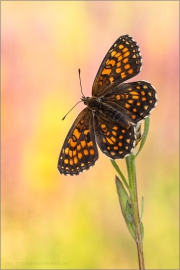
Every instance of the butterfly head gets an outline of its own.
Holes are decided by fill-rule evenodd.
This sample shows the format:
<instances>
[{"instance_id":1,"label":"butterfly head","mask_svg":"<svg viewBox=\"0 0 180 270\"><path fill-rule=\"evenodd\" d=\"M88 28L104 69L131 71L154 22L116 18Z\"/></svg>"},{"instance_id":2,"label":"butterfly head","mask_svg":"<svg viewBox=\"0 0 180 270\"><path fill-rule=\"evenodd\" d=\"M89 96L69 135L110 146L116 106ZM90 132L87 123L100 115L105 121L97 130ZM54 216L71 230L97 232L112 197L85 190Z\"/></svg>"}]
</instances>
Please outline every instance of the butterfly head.
<instances>
[{"instance_id":1,"label":"butterfly head","mask_svg":"<svg viewBox=\"0 0 180 270\"><path fill-rule=\"evenodd\" d=\"M89 105L88 104L91 98L89 97L82 96L81 100L83 101L85 105Z\"/></svg>"}]
</instances>

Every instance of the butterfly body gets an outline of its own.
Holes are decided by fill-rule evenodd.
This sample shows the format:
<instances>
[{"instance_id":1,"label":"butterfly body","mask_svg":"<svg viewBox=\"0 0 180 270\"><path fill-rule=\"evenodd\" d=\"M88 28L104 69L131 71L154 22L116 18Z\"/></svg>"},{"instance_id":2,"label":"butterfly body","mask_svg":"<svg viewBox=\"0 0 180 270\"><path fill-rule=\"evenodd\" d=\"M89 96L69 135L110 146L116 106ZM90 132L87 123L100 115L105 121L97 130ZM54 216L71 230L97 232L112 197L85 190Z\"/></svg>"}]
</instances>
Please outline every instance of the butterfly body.
<instances>
[{"instance_id":1,"label":"butterfly body","mask_svg":"<svg viewBox=\"0 0 180 270\"><path fill-rule=\"evenodd\" d=\"M83 97L82 100L83 100L85 105L87 105L90 110L91 110L94 116L100 114L104 117L110 121L114 121L113 122L121 125L124 127L129 127L128 123L125 117L121 112L122 111L113 108L113 105L110 105L106 104L104 98L94 97Z\"/></svg>"},{"instance_id":2,"label":"butterfly body","mask_svg":"<svg viewBox=\"0 0 180 270\"><path fill-rule=\"evenodd\" d=\"M88 169L95 163L98 158L98 153L97 144L103 153L111 159L120 159L125 157L130 154L136 144L136 125L142 120L147 117L156 105L157 101L156 92L154 88L149 82L143 81L125 83L121 83L138 74L142 65L142 60L139 47L135 41L128 35L124 35L119 37L109 50L102 62L95 78L92 89L92 97L82 97L81 99L86 106L77 117L68 133L61 151L58 162L58 168L61 174L77 175L81 172Z\"/></svg>"}]
</instances>

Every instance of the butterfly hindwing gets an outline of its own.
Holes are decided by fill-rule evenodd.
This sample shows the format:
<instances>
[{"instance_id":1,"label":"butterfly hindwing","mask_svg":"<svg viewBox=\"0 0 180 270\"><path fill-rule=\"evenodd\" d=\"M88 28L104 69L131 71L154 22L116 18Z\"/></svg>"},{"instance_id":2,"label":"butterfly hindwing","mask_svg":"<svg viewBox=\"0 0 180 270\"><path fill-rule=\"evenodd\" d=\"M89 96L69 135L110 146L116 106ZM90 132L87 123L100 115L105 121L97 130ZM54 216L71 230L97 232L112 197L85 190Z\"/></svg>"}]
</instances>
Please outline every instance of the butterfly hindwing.
<instances>
[{"instance_id":1,"label":"butterfly hindwing","mask_svg":"<svg viewBox=\"0 0 180 270\"><path fill-rule=\"evenodd\" d=\"M109 157L113 159L118 159L123 158L129 154L134 147L135 146L136 138L135 129L134 127L130 125L130 126L123 127L106 119L101 113L97 113L95 114L94 115L94 127L96 139L96 141L102 152Z\"/></svg>"},{"instance_id":2,"label":"butterfly hindwing","mask_svg":"<svg viewBox=\"0 0 180 270\"><path fill-rule=\"evenodd\" d=\"M139 81L137 82L123 83L114 88L103 96L102 98L104 102L108 104L114 108L118 111L122 111L123 113L126 117L129 122L136 123L140 121L149 115L156 105L157 101L156 94L156 92L152 85L148 82L144 81Z\"/></svg>"}]
</instances>

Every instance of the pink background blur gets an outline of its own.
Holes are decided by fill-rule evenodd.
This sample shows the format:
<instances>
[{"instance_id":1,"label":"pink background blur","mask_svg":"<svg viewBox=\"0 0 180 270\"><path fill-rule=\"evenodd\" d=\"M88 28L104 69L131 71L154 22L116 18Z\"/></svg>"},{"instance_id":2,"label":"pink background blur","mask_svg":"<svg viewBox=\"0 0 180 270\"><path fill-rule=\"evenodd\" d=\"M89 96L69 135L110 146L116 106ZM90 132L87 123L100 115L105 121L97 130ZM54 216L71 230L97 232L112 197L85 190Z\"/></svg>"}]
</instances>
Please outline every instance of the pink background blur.
<instances>
[{"instance_id":1,"label":"pink background blur","mask_svg":"<svg viewBox=\"0 0 180 270\"><path fill-rule=\"evenodd\" d=\"M81 1L77 2L19 1L2 1L1 6L1 56L2 72L1 76L2 122L2 154L1 161L2 197L2 268L21 269L50 269L73 268L84 269L88 268L97 269L103 268L134 269L138 267L135 243L129 234L121 214L114 180L115 172L108 158L101 153L95 166L76 177L68 177L60 175L57 169L58 156L65 138L75 118L85 105L80 104L69 114L65 121L60 121L67 112L81 97L78 75L78 68L80 68L84 95L90 96L93 81L102 60L110 47L121 34L130 34L140 46L143 59L143 67L141 73L131 80L148 80L157 89L158 104L151 116L150 130L147 141L137 160L137 174L139 202L144 195L145 205L143 220L145 230L144 245L146 269L178 269L179 210L178 203L178 175L179 123L178 119L179 105L179 17L179 1L144 1L95 2ZM125 161L121 160L117 162L126 175Z\"/></svg>"}]
</instances>

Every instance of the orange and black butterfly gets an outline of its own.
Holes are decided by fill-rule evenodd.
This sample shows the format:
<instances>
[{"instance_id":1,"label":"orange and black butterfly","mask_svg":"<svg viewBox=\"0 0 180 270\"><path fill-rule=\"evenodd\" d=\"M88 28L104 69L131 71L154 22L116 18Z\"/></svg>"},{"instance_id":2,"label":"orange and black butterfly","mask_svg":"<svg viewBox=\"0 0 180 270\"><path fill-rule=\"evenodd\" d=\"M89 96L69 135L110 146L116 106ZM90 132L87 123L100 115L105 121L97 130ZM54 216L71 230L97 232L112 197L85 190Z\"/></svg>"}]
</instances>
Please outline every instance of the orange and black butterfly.
<instances>
[{"instance_id":1,"label":"orange and black butterfly","mask_svg":"<svg viewBox=\"0 0 180 270\"><path fill-rule=\"evenodd\" d=\"M112 159L121 159L127 156L135 146L136 142L136 127L137 123L149 115L157 103L156 92L152 85L149 82L143 81L124 83L123 82L131 78L139 73L142 65L142 59L139 47L130 35L123 35L118 38L109 50L101 64L94 81L92 89L92 97L88 97L82 96L81 99L87 107L83 109L74 122L64 142L58 161L58 168L61 174L77 175L81 172L88 169L95 163L98 158L98 153L97 144L103 153Z\"/></svg>"}]
</instances>

